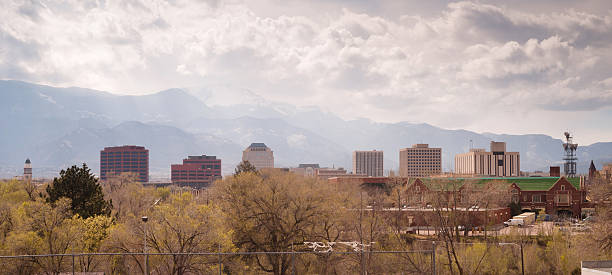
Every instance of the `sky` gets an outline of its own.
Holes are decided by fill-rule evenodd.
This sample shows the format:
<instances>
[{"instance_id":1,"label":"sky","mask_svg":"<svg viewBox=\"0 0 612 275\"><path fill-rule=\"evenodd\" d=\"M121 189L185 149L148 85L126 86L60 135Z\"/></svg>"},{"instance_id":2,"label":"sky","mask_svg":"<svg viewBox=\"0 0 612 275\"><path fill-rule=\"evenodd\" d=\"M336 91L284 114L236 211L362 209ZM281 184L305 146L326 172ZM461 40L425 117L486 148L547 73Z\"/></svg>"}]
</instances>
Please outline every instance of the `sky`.
<instances>
[{"instance_id":1,"label":"sky","mask_svg":"<svg viewBox=\"0 0 612 275\"><path fill-rule=\"evenodd\" d=\"M120 94L145 94L171 88L188 88L206 90L209 104L243 103L251 98L239 94L244 92L269 101L302 106L315 106L346 119L367 118L375 121L427 123L444 128L511 134L542 133L561 139L565 130L573 132L577 143L584 144L612 140L612 1L521 0L507 1L446 1L286 0L201 0L151 1L121 0L5 1L0 6L0 79L12 79L56 86L74 86L102 90Z\"/></svg>"}]
</instances>

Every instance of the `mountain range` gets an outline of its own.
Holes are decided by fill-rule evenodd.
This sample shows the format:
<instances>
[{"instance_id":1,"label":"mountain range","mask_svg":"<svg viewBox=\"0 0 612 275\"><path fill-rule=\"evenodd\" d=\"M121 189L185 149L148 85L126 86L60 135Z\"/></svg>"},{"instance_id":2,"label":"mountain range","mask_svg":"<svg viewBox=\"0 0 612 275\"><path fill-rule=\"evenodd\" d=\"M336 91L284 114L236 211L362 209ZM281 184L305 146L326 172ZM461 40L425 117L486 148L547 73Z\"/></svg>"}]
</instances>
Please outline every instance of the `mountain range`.
<instances>
[{"instance_id":1,"label":"mountain range","mask_svg":"<svg viewBox=\"0 0 612 275\"><path fill-rule=\"evenodd\" d=\"M262 100L227 106L207 104L206 97L191 89L172 89L141 96L126 96L76 87L60 88L10 80L0 81L0 164L0 177L5 178L19 175L25 158L30 158L33 164L35 177L53 177L59 170L75 164L87 163L96 174L99 170L99 153L104 147L129 144L146 146L150 151L150 172L152 177L169 177L170 164L179 163L189 155L215 155L221 158L223 173L230 174L241 159L241 151L252 142L263 142L273 149L277 167L292 167L302 163L318 163L322 166L330 166L350 168L352 150L383 150L385 154L385 169L397 170L400 149L416 143L425 143L442 148L443 171L453 170L454 155L468 151L471 147L488 149L489 141L506 141L508 151L518 151L521 155L521 171L547 170L549 165L562 165L562 140L540 134L516 135L481 133L464 130L447 130L427 124L375 122L367 119L346 120L315 107L299 107ZM599 142L578 148L579 172L585 172L592 159L598 167L612 160L612 142Z\"/></svg>"}]
</instances>

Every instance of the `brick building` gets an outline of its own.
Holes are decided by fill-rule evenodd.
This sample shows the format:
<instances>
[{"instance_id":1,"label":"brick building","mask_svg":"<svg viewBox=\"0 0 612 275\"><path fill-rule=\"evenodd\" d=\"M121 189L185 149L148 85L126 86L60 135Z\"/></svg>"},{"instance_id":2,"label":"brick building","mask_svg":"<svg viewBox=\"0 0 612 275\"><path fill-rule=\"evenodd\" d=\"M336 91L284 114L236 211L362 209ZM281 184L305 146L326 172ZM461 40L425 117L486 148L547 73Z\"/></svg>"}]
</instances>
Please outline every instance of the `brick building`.
<instances>
[{"instance_id":1,"label":"brick building","mask_svg":"<svg viewBox=\"0 0 612 275\"><path fill-rule=\"evenodd\" d=\"M339 177L332 177L328 178L328 183L339 184L347 184L351 183L368 186L378 186L393 185L401 183L403 186L408 182L408 178L383 177L369 177L366 175L362 175L347 174Z\"/></svg>"},{"instance_id":2,"label":"brick building","mask_svg":"<svg viewBox=\"0 0 612 275\"><path fill-rule=\"evenodd\" d=\"M406 189L406 193L411 199L412 205L422 206L428 204L429 195L433 192L445 192L447 197L450 198L453 191L459 193L457 197L460 204L465 195L468 195L465 190L466 183L472 183L477 185L492 181L498 184L508 184L508 191L509 201L519 204L523 211L535 211L542 213L553 215L567 215L578 217L582 214L582 208L587 207L591 207L591 203L586 200L586 193L580 178L550 177L511 177L507 178L419 178L411 180ZM471 190L468 192L475 192Z\"/></svg>"},{"instance_id":3,"label":"brick building","mask_svg":"<svg viewBox=\"0 0 612 275\"><path fill-rule=\"evenodd\" d=\"M320 179L326 180L330 178L335 177L347 175L347 171L343 168L321 168L316 171L316 176Z\"/></svg>"},{"instance_id":4,"label":"brick building","mask_svg":"<svg viewBox=\"0 0 612 275\"><path fill-rule=\"evenodd\" d=\"M582 208L591 205L586 199L586 193L580 178L567 178L563 177L557 178L548 178L540 178L536 181L529 182L525 181L515 182L511 183L511 191L512 201L519 204L522 210L536 211L552 215L566 215L576 217L580 217L582 213Z\"/></svg>"},{"instance_id":5,"label":"brick building","mask_svg":"<svg viewBox=\"0 0 612 275\"><path fill-rule=\"evenodd\" d=\"M137 177L137 181L145 183L149 181L149 150L142 146L124 145L126 146L106 147L100 153L100 179L103 181L113 174L130 173L134 173Z\"/></svg>"},{"instance_id":6,"label":"brick building","mask_svg":"<svg viewBox=\"0 0 612 275\"><path fill-rule=\"evenodd\" d=\"M221 163L221 159L217 159L216 156L210 156L203 155L199 156L188 156L188 158L183 160L183 164L171 164L171 180L173 184L189 186L196 188L199 188L208 186L216 180L222 178Z\"/></svg>"}]
</instances>

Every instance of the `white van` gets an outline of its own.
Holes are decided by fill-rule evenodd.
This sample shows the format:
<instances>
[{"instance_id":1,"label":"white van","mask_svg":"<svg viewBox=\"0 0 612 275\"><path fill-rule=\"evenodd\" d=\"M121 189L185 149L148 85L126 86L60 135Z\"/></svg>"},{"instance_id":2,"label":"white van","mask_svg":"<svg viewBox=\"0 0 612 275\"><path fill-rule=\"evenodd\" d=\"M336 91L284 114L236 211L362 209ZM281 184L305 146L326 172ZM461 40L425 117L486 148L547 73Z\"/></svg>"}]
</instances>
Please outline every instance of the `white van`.
<instances>
[{"instance_id":1,"label":"white van","mask_svg":"<svg viewBox=\"0 0 612 275\"><path fill-rule=\"evenodd\" d=\"M508 221L504 222L504 226L508 227L509 226L517 226L522 227L524 224L524 220L522 219L509 219Z\"/></svg>"}]
</instances>

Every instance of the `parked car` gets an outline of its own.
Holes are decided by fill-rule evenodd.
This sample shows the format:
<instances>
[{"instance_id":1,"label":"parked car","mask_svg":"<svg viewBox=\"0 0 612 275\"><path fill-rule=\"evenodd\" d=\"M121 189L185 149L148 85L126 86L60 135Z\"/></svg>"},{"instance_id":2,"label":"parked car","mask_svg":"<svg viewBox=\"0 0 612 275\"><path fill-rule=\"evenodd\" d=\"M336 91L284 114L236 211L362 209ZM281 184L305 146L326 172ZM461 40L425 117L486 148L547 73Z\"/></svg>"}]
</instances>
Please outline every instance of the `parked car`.
<instances>
[{"instance_id":1,"label":"parked car","mask_svg":"<svg viewBox=\"0 0 612 275\"><path fill-rule=\"evenodd\" d=\"M510 226L517 226L521 227L524 226L524 220L522 219L510 219L502 224L507 227Z\"/></svg>"}]
</instances>

